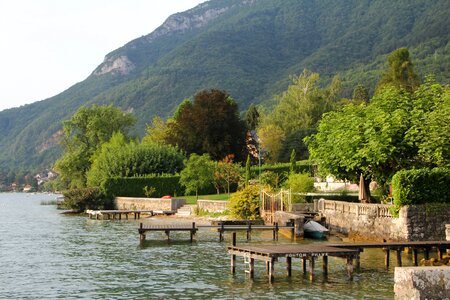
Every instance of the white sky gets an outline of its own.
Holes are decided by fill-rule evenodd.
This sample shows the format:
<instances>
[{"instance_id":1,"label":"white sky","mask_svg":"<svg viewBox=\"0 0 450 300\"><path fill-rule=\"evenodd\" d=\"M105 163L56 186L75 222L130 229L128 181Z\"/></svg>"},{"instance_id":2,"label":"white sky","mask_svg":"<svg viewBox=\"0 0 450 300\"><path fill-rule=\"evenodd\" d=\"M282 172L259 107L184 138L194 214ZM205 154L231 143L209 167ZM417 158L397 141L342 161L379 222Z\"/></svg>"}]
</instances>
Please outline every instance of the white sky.
<instances>
[{"instance_id":1,"label":"white sky","mask_svg":"<svg viewBox=\"0 0 450 300\"><path fill-rule=\"evenodd\" d=\"M6 109L45 99L60 93L74 84L83 80L103 61L105 55L134 39L150 33L165 21L168 16L191 8L207 0L0 0L0 111Z\"/></svg>"}]
</instances>

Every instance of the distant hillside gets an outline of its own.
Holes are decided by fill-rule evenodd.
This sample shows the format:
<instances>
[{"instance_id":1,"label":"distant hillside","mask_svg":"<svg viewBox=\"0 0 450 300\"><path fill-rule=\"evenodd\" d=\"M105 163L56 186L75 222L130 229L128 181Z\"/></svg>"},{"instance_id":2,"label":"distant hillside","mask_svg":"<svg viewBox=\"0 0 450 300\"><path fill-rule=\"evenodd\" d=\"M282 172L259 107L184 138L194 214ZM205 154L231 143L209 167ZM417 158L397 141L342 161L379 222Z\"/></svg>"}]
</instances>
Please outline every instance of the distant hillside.
<instances>
[{"instance_id":1,"label":"distant hillside","mask_svg":"<svg viewBox=\"0 0 450 300\"><path fill-rule=\"evenodd\" d=\"M33 168L50 167L60 151L57 142L62 120L69 118L81 105L112 103L135 114L138 119L136 134L141 134L154 115L169 116L182 100L205 88L215 88L224 89L232 95L244 111L250 103L263 103L287 86L289 74L298 74L305 68L320 73L325 82L338 73L344 82L343 96L349 96L354 86L359 83L363 83L372 90L386 61L386 54L399 47L408 47L419 72L434 73L439 81L448 83L450 74L450 47L449 43L450 23L450 2L446 0L400 0L396 1L374 0L349 0L345 1L321 0L211 0L192 9L169 17L164 24L148 35L134 40L107 55L104 60L88 78L56 96L33 104L0 112L0 168Z\"/></svg>"}]
</instances>

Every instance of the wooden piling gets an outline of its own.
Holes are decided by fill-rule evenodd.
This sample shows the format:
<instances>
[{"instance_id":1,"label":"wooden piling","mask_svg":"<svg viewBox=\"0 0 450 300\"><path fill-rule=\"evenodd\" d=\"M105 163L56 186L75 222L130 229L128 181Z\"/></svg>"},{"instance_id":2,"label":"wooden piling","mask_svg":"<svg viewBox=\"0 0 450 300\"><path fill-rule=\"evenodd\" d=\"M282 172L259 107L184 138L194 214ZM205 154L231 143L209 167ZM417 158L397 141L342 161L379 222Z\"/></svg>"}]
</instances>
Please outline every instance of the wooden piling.
<instances>
[{"instance_id":1,"label":"wooden piling","mask_svg":"<svg viewBox=\"0 0 450 300\"><path fill-rule=\"evenodd\" d=\"M385 251L385 265L386 269L389 269L390 252L390 250L391 249L387 248L382 249Z\"/></svg>"},{"instance_id":2,"label":"wooden piling","mask_svg":"<svg viewBox=\"0 0 450 300\"><path fill-rule=\"evenodd\" d=\"M353 278L353 257L351 256L347 256L347 273L350 280L354 279Z\"/></svg>"},{"instance_id":3,"label":"wooden piling","mask_svg":"<svg viewBox=\"0 0 450 300\"><path fill-rule=\"evenodd\" d=\"M307 265L306 262L307 261L305 257L302 258L302 263L303 273L306 274Z\"/></svg>"},{"instance_id":4,"label":"wooden piling","mask_svg":"<svg viewBox=\"0 0 450 300\"><path fill-rule=\"evenodd\" d=\"M315 259L314 255L313 257L312 255L310 258L310 266L309 264L310 270L310 281L313 281L314 275Z\"/></svg>"},{"instance_id":5,"label":"wooden piling","mask_svg":"<svg viewBox=\"0 0 450 300\"><path fill-rule=\"evenodd\" d=\"M402 258L401 256L402 248L397 248L396 253L397 251L397 266L400 267L402 266Z\"/></svg>"},{"instance_id":6,"label":"wooden piling","mask_svg":"<svg viewBox=\"0 0 450 300\"><path fill-rule=\"evenodd\" d=\"M190 232L190 241L192 244L194 236L196 232L195 222L193 222L192 225L192 230Z\"/></svg>"},{"instance_id":7,"label":"wooden piling","mask_svg":"<svg viewBox=\"0 0 450 300\"><path fill-rule=\"evenodd\" d=\"M412 250L413 254L413 262L414 266L418 266L418 250L417 248L413 248Z\"/></svg>"},{"instance_id":8,"label":"wooden piling","mask_svg":"<svg viewBox=\"0 0 450 300\"><path fill-rule=\"evenodd\" d=\"M430 259L429 256L430 248L426 247L428 248L425 248L425 260L429 260Z\"/></svg>"},{"instance_id":9,"label":"wooden piling","mask_svg":"<svg viewBox=\"0 0 450 300\"><path fill-rule=\"evenodd\" d=\"M269 261L269 281L271 284L274 280L274 268L275 258L273 257L271 257Z\"/></svg>"},{"instance_id":10,"label":"wooden piling","mask_svg":"<svg viewBox=\"0 0 450 300\"><path fill-rule=\"evenodd\" d=\"M248 223L247 236L247 241L250 241L251 239L251 232L252 228L250 227L252 226L250 222Z\"/></svg>"},{"instance_id":11,"label":"wooden piling","mask_svg":"<svg viewBox=\"0 0 450 300\"><path fill-rule=\"evenodd\" d=\"M231 273L234 274L235 274L236 268L236 255L232 254L231 257ZM232 235L232 246L235 247L236 245L236 232L233 232Z\"/></svg>"},{"instance_id":12,"label":"wooden piling","mask_svg":"<svg viewBox=\"0 0 450 300\"><path fill-rule=\"evenodd\" d=\"M290 277L291 277L292 273L292 257L288 257L290 256L286 257L286 268L287 276Z\"/></svg>"},{"instance_id":13,"label":"wooden piling","mask_svg":"<svg viewBox=\"0 0 450 300\"><path fill-rule=\"evenodd\" d=\"M324 256L323 257L323 263L322 267L324 276L326 276L328 273L328 256L326 255Z\"/></svg>"}]
</instances>

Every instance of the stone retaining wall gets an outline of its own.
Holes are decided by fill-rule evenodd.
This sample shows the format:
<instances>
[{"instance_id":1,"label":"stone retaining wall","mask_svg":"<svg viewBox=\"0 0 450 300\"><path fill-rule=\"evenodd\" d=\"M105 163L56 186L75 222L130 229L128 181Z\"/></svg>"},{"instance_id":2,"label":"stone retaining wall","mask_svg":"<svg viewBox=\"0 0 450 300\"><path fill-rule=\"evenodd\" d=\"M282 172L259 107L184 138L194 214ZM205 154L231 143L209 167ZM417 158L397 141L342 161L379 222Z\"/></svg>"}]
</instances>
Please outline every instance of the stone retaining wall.
<instances>
[{"instance_id":1,"label":"stone retaining wall","mask_svg":"<svg viewBox=\"0 0 450 300\"><path fill-rule=\"evenodd\" d=\"M350 203L346 202L325 200L321 199L318 204L319 210L325 217L330 228L339 232L350 235L349 237L360 240L381 240L386 239L394 241L446 240L445 226L450 218L450 205L446 206L439 206L439 209L432 205L428 206L424 205L418 206L405 206L401 208L398 218L391 216L388 205Z\"/></svg>"},{"instance_id":2,"label":"stone retaining wall","mask_svg":"<svg viewBox=\"0 0 450 300\"><path fill-rule=\"evenodd\" d=\"M395 267L394 283L395 299L450 299L450 267Z\"/></svg>"},{"instance_id":3,"label":"stone retaining wall","mask_svg":"<svg viewBox=\"0 0 450 300\"><path fill-rule=\"evenodd\" d=\"M228 201L208 200L199 200L201 199L197 200L197 205L199 209L202 209L206 211L213 212L222 212L228 209L227 208Z\"/></svg>"},{"instance_id":4,"label":"stone retaining wall","mask_svg":"<svg viewBox=\"0 0 450 300\"><path fill-rule=\"evenodd\" d=\"M176 198L167 199L157 198L145 198L123 197L116 197L114 202L116 209L131 210L156 210L171 211L175 211L186 203L186 199Z\"/></svg>"}]
</instances>

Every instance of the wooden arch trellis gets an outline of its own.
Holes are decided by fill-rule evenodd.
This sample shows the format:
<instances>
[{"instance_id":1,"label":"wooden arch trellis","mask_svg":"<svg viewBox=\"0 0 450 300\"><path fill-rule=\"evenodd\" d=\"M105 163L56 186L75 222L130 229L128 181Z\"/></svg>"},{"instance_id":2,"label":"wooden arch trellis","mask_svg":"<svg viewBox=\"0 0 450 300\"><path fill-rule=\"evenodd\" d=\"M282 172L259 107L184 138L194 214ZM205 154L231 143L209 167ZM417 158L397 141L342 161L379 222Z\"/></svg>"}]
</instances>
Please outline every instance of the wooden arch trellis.
<instances>
[{"instance_id":1,"label":"wooden arch trellis","mask_svg":"<svg viewBox=\"0 0 450 300\"><path fill-rule=\"evenodd\" d=\"M292 211L292 194L290 190L281 189L278 193L269 193L263 190L261 192L261 201L260 212L261 216L266 223L273 224L275 217L275 213L278 211Z\"/></svg>"}]
</instances>

